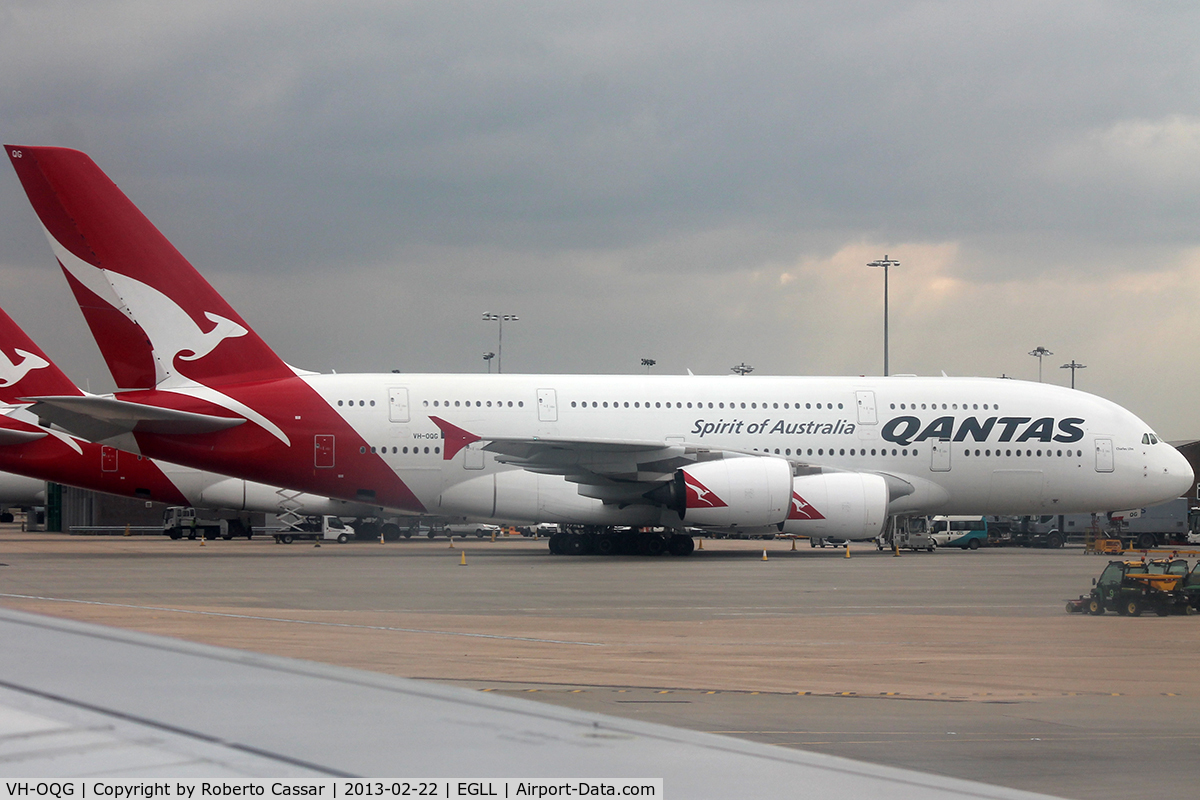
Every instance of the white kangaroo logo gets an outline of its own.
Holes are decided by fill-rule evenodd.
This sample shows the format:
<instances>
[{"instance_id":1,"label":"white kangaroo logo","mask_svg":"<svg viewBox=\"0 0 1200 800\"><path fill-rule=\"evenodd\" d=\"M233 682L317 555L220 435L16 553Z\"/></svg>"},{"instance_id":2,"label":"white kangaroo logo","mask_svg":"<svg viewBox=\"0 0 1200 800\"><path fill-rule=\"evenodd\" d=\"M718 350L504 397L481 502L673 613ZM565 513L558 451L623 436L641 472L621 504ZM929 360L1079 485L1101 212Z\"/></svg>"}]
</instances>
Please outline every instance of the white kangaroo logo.
<instances>
[{"instance_id":1,"label":"white kangaroo logo","mask_svg":"<svg viewBox=\"0 0 1200 800\"><path fill-rule=\"evenodd\" d=\"M149 285L118 272L97 267L81 259L59 243L43 226L46 236L60 263L73 277L140 327L149 339L155 360L156 388L163 391L176 391L204 399L250 419L289 446L291 441L282 430L259 412L213 388L196 383L176 370L173 360L197 361L208 355L225 340L247 335L249 331L241 325L218 314L205 311L205 317L216 325L211 331L204 332L190 315L170 297Z\"/></svg>"},{"instance_id":2,"label":"white kangaroo logo","mask_svg":"<svg viewBox=\"0 0 1200 800\"><path fill-rule=\"evenodd\" d=\"M48 367L50 363L39 356L20 349L15 349L15 353L23 360L17 363L13 363L4 352L0 350L0 388L6 388L16 385L31 371Z\"/></svg>"},{"instance_id":3,"label":"white kangaroo logo","mask_svg":"<svg viewBox=\"0 0 1200 800\"><path fill-rule=\"evenodd\" d=\"M80 259L56 241L47 230L47 236L60 262L73 276L94 293L107 301L141 327L149 339L156 359L156 383L173 380L186 382L186 378L177 374L174 365L176 356L185 361L198 361L209 354L226 339L245 336L249 331L239 324L215 313L205 312L205 317L216 325L212 330L205 332L175 300L150 285L118 272L99 268Z\"/></svg>"}]
</instances>

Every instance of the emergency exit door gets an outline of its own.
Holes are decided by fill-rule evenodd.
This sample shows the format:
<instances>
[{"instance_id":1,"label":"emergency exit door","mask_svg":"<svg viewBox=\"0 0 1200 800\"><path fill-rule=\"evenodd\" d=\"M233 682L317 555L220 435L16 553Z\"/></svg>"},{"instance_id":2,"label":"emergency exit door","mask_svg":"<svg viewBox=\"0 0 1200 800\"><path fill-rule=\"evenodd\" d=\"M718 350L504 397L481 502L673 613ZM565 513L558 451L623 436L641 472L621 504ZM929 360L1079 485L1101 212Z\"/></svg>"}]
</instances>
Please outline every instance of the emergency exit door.
<instances>
[{"instance_id":1,"label":"emergency exit door","mask_svg":"<svg viewBox=\"0 0 1200 800\"><path fill-rule=\"evenodd\" d=\"M857 415L858 424L863 425L873 425L877 424L877 416L875 399L875 395L873 391L856 391Z\"/></svg>"},{"instance_id":2,"label":"emergency exit door","mask_svg":"<svg viewBox=\"0 0 1200 800\"><path fill-rule=\"evenodd\" d=\"M388 389L389 395L389 420L392 422L410 422L409 411L408 391L406 387L391 387Z\"/></svg>"},{"instance_id":3,"label":"emergency exit door","mask_svg":"<svg viewBox=\"0 0 1200 800\"><path fill-rule=\"evenodd\" d=\"M554 389L538 389L537 394L538 416L539 421L546 422L553 422L557 421L557 414L556 393Z\"/></svg>"},{"instance_id":4,"label":"emergency exit door","mask_svg":"<svg viewBox=\"0 0 1200 800\"><path fill-rule=\"evenodd\" d=\"M314 436L314 467L319 468L333 468L335 464L334 446L335 442L335 437L331 434L318 434Z\"/></svg>"},{"instance_id":5,"label":"emergency exit door","mask_svg":"<svg viewBox=\"0 0 1200 800\"><path fill-rule=\"evenodd\" d=\"M931 446L931 471L936 472L947 472L951 470L951 443L949 439L943 440L933 440L930 442Z\"/></svg>"}]
</instances>

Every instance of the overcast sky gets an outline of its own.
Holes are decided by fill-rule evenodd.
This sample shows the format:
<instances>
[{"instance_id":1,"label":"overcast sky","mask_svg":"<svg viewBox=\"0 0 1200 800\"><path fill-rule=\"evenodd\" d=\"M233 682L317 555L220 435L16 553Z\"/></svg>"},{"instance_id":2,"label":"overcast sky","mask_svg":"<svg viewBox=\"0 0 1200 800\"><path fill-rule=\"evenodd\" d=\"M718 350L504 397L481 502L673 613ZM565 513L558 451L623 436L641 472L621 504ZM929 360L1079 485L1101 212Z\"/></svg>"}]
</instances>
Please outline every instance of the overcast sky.
<instances>
[{"instance_id":1,"label":"overcast sky","mask_svg":"<svg viewBox=\"0 0 1200 800\"><path fill-rule=\"evenodd\" d=\"M864 265L887 254L902 263L891 271L892 373L1038 377L1033 348L1046 346L1045 380L1067 385L1071 359L1087 364L1076 384L1131 408L1169 439L1200 438L1200 223L1200 5L1162 2L655 2L212 2L0 0L0 133L6 143L68 146L85 150L288 362L317 371L486 371L482 353L496 349L496 327L479 319L488 310L521 316L505 329L505 372L638 372L641 358L657 359L656 373L724 373L743 360L762 374L882 374L882 271ZM112 385L13 172L0 178L0 303L79 383L104 391Z\"/></svg>"}]
</instances>

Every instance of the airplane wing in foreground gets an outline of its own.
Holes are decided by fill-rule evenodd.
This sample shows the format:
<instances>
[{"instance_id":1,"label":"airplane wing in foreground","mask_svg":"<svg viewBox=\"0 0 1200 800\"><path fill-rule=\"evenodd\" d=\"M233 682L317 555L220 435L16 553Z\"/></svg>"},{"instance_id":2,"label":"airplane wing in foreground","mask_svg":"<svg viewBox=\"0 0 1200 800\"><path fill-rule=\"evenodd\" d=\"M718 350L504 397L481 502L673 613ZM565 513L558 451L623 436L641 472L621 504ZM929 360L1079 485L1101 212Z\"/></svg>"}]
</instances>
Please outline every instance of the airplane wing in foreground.
<instances>
[{"instance_id":1,"label":"airplane wing in foreground","mask_svg":"<svg viewBox=\"0 0 1200 800\"><path fill-rule=\"evenodd\" d=\"M663 778L666 798L793 797L800 787L811 797L937 800L944 798L1033 798L1041 795L674 728L345 668L202 645L0 608L0 760L7 780L28 778L179 779L308 777L589 779Z\"/></svg>"}]
</instances>

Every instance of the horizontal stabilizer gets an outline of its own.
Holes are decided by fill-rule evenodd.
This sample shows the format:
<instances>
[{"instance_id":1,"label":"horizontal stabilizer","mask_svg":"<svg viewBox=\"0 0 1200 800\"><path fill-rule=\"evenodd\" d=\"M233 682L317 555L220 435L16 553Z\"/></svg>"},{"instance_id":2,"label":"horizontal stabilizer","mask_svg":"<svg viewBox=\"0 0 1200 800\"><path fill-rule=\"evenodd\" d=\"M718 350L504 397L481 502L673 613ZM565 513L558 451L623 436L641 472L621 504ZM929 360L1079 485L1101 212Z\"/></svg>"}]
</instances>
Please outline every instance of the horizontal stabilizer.
<instances>
[{"instance_id":1,"label":"horizontal stabilizer","mask_svg":"<svg viewBox=\"0 0 1200 800\"><path fill-rule=\"evenodd\" d=\"M0 427L0 446L22 444L40 439L47 435L46 431L18 430L4 427Z\"/></svg>"},{"instance_id":2,"label":"horizontal stabilizer","mask_svg":"<svg viewBox=\"0 0 1200 800\"><path fill-rule=\"evenodd\" d=\"M36 397L22 399L33 403L31 409L44 424L54 424L68 431L91 441L101 441L132 432L182 435L208 433L227 429L244 423L246 419L239 417L221 417L122 401L115 398L88 395L82 396Z\"/></svg>"}]
</instances>

